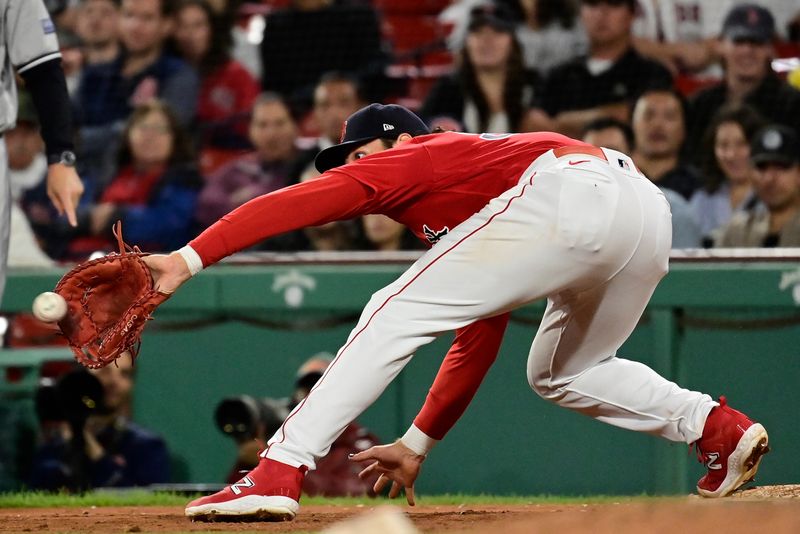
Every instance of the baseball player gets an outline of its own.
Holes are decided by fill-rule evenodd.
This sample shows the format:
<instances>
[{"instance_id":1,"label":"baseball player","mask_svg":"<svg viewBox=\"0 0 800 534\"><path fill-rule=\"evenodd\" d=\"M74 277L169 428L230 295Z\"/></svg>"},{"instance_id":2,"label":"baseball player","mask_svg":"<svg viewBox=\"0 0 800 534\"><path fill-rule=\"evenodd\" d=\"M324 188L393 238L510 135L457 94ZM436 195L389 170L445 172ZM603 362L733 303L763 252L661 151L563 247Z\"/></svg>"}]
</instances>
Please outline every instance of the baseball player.
<instances>
[{"instance_id":1,"label":"baseball player","mask_svg":"<svg viewBox=\"0 0 800 534\"><path fill-rule=\"evenodd\" d=\"M48 161L47 186L48 195L61 215L65 213L71 225L77 226L76 206L83 191L83 186L74 168L75 162L72 140L72 128L69 101L54 24L41 0L0 0L0 110L0 134L14 127L17 113L17 90L15 82L15 72L21 76L37 110L41 125L41 134L45 144ZM11 203L5 142L0 139L0 301L4 290L9 236Z\"/></svg>"},{"instance_id":2,"label":"baseball player","mask_svg":"<svg viewBox=\"0 0 800 534\"><path fill-rule=\"evenodd\" d=\"M350 422L379 396L419 347L447 330L458 333L432 390L442 394L432 414L425 409L392 451L412 455L417 469L391 463L395 458L373 452L360 457L379 461L372 469L385 475L379 485L391 480L406 487L413 502L412 485L421 461L443 428L425 425L457 419L495 355L509 311L546 296L549 302L528 358L528 380L534 390L548 400L617 426L695 445L707 463L708 473L698 484L699 493L711 497L727 495L753 476L769 442L764 427L707 395L678 387L642 364L616 357L616 351L632 332L659 280L666 274L671 240L670 212L666 199L624 153L598 148L555 133L499 134L429 133L426 126L406 108L373 104L353 114L344 125L343 142L320 153L316 162L322 177L257 198L228 214L176 253L146 257L160 291L172 292L194 274L233 253L278 233L370 213L383 213L404 224L433 246L396 281L374 294L350 336L320 380L270 440L257 468L219 493L189 502L185 512L190 518L219 517L290 519L296 514L304 475Z\"/></svg>"}]
</instances>

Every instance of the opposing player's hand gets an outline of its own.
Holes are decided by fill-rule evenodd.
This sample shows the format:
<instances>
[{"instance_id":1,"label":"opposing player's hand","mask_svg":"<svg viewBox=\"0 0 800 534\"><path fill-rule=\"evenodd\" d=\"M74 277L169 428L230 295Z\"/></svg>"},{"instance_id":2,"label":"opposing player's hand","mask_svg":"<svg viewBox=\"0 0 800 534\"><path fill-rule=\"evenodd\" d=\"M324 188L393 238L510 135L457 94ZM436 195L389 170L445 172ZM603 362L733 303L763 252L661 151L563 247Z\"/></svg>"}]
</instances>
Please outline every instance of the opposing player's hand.
<instances>
[{"instance_id":1,"label":"opposing player's hand","mask_svg":"<svg viewBox=\"0 0 800 534\"><path fill-rule=\"evenodd\" d=\"M47 183L47 193L59 214L66 214L68 220L71 226L77 226L76 208L80 198L84 191L84 187L74 167L67 166L60 163L56 163L48 166Z\"/></svg>"},{"instance_id":2,"label":"opposing player's hand","mask_svg":"<svg viewBox=\"0 0 800 534\"><path fill-rule=\"evenodd\" d=\"M381 493L389 482L393 482L389 494L389 498L395 498L399 495L401 488L405 489L406 499L410 506L415 506L414 489L414 483L418 476L425 457L417 454L399 440L390 445L374 446L351 457L353 461L361 462L373 460L373 463L359 473L359 477L363 479L368 477L374 473L381 473L373 488L377 495Z\"/></svg>"},{"instance_id":3,"label":"opposing player's hand","mask_svg":"<svg viewBox=\"0 0 800 534\"><path fill-rule=\"evenodd\" d=\"M187 280L192 276L185 261L181 255L176 252L168 255L157 254L146 256L142 258L145 263L150 269L154 279L155 285L155 289L164 293L171 294Z\"/></svg>"}]
</instances>

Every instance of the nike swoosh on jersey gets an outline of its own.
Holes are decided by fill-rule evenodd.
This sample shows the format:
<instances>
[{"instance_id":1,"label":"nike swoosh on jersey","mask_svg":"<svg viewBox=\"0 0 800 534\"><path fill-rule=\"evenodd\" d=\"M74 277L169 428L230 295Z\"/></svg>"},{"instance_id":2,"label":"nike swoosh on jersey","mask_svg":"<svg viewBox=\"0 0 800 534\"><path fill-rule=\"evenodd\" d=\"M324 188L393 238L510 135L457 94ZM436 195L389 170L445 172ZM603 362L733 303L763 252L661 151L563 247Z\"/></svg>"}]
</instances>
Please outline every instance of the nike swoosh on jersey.
<instances>
[{"instance_id":1,"label":"nike swoosh on jersey","mask_svg":"<svg viewBox=\"0 0 800 534\"><path fill-rule=\"evenodd\" d=\"M591 160L580 160L576 161L568 161L569 165L577 165L582 163L586 163L590 161Z\"/></svg>"}]
</instances>

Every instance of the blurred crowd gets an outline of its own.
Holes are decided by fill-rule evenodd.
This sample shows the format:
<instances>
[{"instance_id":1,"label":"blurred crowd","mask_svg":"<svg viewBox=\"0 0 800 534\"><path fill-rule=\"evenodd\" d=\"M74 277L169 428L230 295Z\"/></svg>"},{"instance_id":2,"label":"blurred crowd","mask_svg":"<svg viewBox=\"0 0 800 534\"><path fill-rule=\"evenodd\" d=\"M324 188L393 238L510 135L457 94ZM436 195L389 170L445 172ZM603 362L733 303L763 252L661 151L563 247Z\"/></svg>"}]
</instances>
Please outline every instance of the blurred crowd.
<instances>
[{"instance_id":1,"label":"blurred crowd","mask_svg":"<svg viewBox=\"0 0 800 534\"><path fill-rule=\"evenodd\" d=\"M84 260L94 252L113 250L112 222L122 220L126 241L152 251L176 249L224 214L255 197L318 176L313 164L315 153L338 141L344 118L370 101L397 102L416 110L430 125L463 132L556 131L631 154L638 167L664 191L673 208L674 248L800 246L800 8L795 0L763 0L753 3L729 0L375 0L52 0L47 3L57 27L77 125L78 169L86 187L76 228L59 218L48 202L44 180L46 164L35 111L22 93L17 127L6 136L15 206L9 264L17 267ZM261 250L397 250L421 247L404 227L381 215L372 215L280 236L258 245Z\"/></svg>"}]
</instances>

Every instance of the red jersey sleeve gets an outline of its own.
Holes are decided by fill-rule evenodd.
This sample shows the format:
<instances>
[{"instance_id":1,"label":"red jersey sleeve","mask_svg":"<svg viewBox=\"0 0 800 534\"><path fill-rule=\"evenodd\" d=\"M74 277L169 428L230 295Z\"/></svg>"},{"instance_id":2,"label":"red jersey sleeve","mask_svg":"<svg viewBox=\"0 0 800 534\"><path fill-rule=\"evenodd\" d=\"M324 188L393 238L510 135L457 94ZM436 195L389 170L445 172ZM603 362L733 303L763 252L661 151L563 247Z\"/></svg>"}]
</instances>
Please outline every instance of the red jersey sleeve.
<instances>
[{"instance_id":1,"label":"red jersey sleeve","mask_svg":"<svg viewBox=\"0 0 800 534\"><path fill-rule=\"evenodd\" d=\"M273 236L308 226L314 226L337 220L352 218L366 213L375 192L359 182L343 174L332 174L326 173L319 178L292 186L255 198L224 216L189 243L201 258L204 268L215 263L223 258Z\"/></svg>"},{"instance_id":2,"label":"red jersey sleeve","mask_svg":"<svg viewBox=\"0 0 800 534\"><path fill-rule=\"evenodd\" d=\"M479 321L458 330L453 344L445 357L427 396L425 403L414 421L414 425L428 436L440 441L461 416L473 398L488 370L496 359L509 318L508 313Z\"/></svg>"},{"instance_id":3,"label":"red jersey sleeve","mask_svg":"<svg viewBox=\"0 0 800 534\"><path fill-rule=\"evenodd\" d=\"M394 148L366 156L356 162L327 171L333 175L345 175L358 182L375 193L369 202L372 213L388 214L409 205L436 187L438 176L434 171L427 147L418 143L419 137Z\"/></svg>"},{"instance_id":4,"label":"red jersey sleeve","mask_svg":"<svg viewBox=\"0 0 800 534\"><path fill-rule=\"evenodd\" d=\"M387 213L407 203L412 203L431 188L434 178L429 156L426 147L409 143L410 147L402 146L376 153L355 162L328 171L316 179L282 189L253 199L223 217L188 244L199 254L205 268L229 255L249 247L267 238L290 231L371 213Z\"/></svg>"}]
</instances>

